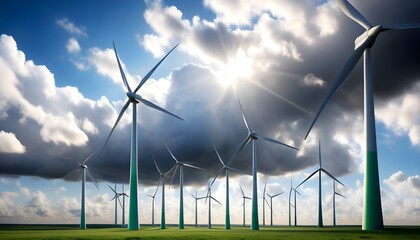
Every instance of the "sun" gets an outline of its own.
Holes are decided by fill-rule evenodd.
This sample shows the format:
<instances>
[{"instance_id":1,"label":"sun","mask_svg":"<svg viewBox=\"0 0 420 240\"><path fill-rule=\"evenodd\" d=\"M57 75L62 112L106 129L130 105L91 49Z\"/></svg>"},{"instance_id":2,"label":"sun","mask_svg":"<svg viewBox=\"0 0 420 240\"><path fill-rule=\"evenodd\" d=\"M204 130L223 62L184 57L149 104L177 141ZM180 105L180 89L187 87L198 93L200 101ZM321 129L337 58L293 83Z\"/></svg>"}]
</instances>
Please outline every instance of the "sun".
<instances>
[{"instance_id":1,"label":"sun","mask_svg":"<svg viewBox=\"0 0 420 240\"><path fill-rule=\"evenodd\" d=\"M252 59L246 55L246 54L243 50L239 50L236 55L228 59L227 63L221 63L220 66L219 71L217 71L217 79L219 84L225 88L227 88L231 85L239 81L244 80L248 80L252 74L253 70L252 65Z\"/></svg>"}]
</instances>

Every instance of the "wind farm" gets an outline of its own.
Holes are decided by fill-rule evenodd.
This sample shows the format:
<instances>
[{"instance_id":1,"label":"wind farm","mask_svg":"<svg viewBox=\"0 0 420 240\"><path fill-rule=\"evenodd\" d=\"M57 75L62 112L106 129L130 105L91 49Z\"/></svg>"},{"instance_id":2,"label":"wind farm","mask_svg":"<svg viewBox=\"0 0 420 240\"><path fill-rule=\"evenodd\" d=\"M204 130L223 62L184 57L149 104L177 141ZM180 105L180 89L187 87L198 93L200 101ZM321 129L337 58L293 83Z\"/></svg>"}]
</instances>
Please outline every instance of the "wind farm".
<instances>
[{"instance_id":1,"label":"wind farm","mask_svg":"<svg viewBox=\"0 0 420 240\"><path fill-rule=\"evenodd\" d=\"M59 3L17 0L5 2L0 10L0 71L2 75L0 82L0 239L310 239L419 239L418 215L420 127L420 63L418 43L420 39L420 1L396 1L350 0L241 2L234 4L213 0L191 3L171 1L80 1Z\"/></svg>"}]
</instances>

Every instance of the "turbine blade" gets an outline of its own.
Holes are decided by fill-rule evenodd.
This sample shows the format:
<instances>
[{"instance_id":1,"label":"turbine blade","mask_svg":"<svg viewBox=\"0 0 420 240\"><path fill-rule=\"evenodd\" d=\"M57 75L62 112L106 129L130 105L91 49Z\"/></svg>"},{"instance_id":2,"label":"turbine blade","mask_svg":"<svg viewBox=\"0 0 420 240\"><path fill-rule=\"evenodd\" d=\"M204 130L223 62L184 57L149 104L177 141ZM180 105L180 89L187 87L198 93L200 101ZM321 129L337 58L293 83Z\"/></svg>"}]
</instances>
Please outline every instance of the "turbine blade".
<instances>
[{"instance_id":1,"label":"turbine blade","mask_svg":"<svg viewBox=\"0 0 420 240\"><path fill-rule=\"evenodd\" d=\"M141 87L150 77L157 68L170 53L179 45L179 43L169 51L155 66L146 74L140 82L138 86L135 88L134 93L136 93Z\"/></svg>"},{"instance_id":2,"label":"turbine blade","mask_svg":"<svg viewBox=\"0 0 420 240\"><path fill-rule=\"evenodd\" d=\"M164 140L162 139L164 144L169 152L171 156L176 162L177 164L178 162L178 161L173 154L169 148Z\"/></svg>"},{"instance_id":3,"label":"turbine blade","mask_svg":"<svg viewBox=\"0 0 420 240\"><path fill-rule=\"evenodd\" d=\"M221 167L212 181L210 185L211 187L215 181L216 180L218 176L224 168L223 166L222 169Z\"/></svg>"},{"instance_id":4,"label":"turbine blade","mask_svg":"<svg viewBox=\"0 0 420 240\"><path fill-rule=\"evenodd\" d=\"M420 23L409 23L405 24L396 24L385 26L382 27L382 31L395 30L400 30L413 29L420 28Z\"/></svg>"},{"instance_id":5,"label":"turbine blade","mask_svg":"<svg viewBox=\"0 0 420 240\"><path fill-rule=\"evenodd\" d=\"M327 95L324 99L317 113L314 118L304 139L306 139L315 123L327 104L332 96L344 81L355 66L370 42L370 37L358 48L357 48L350 58L348 60L338 75L335 81Z\"/></svg>"},{"instance_id":6,"label":"turbine blade","mask_svg":"<svg viewBox=\"0 0 420 240\"><path fill-rule=\"evenodd\" d=\"M170 115L177 118L181 120L183 120L182 118L164 109L149 101L143 98L138 98L136 97L137 101L138 100L147 106L151 108L153 108L160 111Z\"/></svg>"},{"instance_id":7,"label":"turbine blade","mask_svg":"<svg viewBox=\"0 0 420 240\"><path fill-rule=\"evenodd\" d=\"M212 199L221 205L223 205L223 204L213 197L211 197Z\"/></svg>"},{"instance_id":8,"label":"turbine blade","mask_svg":"<svg viewBox=\"0 0 420 240\"><path fill-rule=\"evenodd\" d=\"M311 174L302 182L296 187L296 189L305 182L309 179L320 170L318 169Z\"/></svg>"},{"instance_id":9,"label":"turbine blade","mask_svg":"<svg viewBox=\"0 0 420 240\"><path fill-rule=\"evenodd\" d=\"M358 10L357 10L346 0L337 0L337 2L340 8L343 12L343 13L356 22L367 30L371 27L371 25Z\"/></svg>"},{"instance_id":10,"label":"turbine blade","mask_svg":"<svg viewBox=\"0 0 420 240\"><path fill-rule=\"evenodd\" d=\"M90 173L90 172L87 168L86 171L88 175L91 179L95 185L98 190L99 190L99 187L97 183Z\"/></svg>"},{"instance_id":11,"label":"turbine blade","mask_svg":"<svg viewBox=\"0 0 420 240\"><path fill-rule=\"evenodd\" d=\"M64 179L74 173L78 172L80 170L80 166L78 166L74 168L65 175L61 178Z\"/></svg>"},{"instance_id":12,"label":"turbine blade","mask_svg":"<svg viewBox=\"0 0 420 240\"><path fill-rule=\"evenodd\" d=\"M251 200L251 198L250 197L246 197L245 195L245 199L247 199Z\"/></svg>"},{"instance_id":13,"label":"turbine blade","mask_svg":"<svg viewBox=\"0 0 420 240\"><path fill-rule=\"evenodd\" d=\"M127 100L127 101L120 112L116 121L113 127L104 144L102 149L104 149L108 142L111 136L117 125L121 119L125 111L128 107L130 103L130 100Z\"/></svg>"},{"instance_id":14,"label":"turbine blade","mask_svg":"<svg viewBox=\"0 0 420 240\"><path fill-rule=\"evenodd\" d=\"M354 42L355 44L355 48L354 48L355 50L359 48L359 47L363 45L363 44L369 37L368 31L366 31L364 32L356 38Z\"/></svg>"},{"instance_id":15,"label":"turbine blade","mask_svg":"<svg viewBox=\"0 0 420 240\"><path fill-rule=\"evenodd\" d=\"M295 189L294 189L296 193L297 193L302 196L300 192Z\"/></svg>"},{"instance_id":16,"label":"turbine blade","mask_svg":"<svg viewBox=\"0 0 420 240\"><path fill-rule=\"evenodd\" d=\"M244 191L243 190L241 186L240 185L240 189L242 193L243 197L245 197Z\"/></svg>"},{"instance_id":17,"label":"turbine blade","mask_svg":"<svg viewBox=\"0 0 420 240\"><path fill-rule=\"evenodd\" d=\"M344 184L342 183L331 174L324 169L322 167L320 170L326 174L331 178L338 182L339 183L344 186Z\"/></svg>"},{"instance_id":18,"label":"turbine blade","mask_svg":"<svg viewBox=\"0 0 420 240\"><path fill-rule=\"evenodd\" d=\"M193 168L204 171L204 169L199 167L193 166L195 165L187 164L182 164L187 167Z\"/></svg>"},{"instance_id":19,"label":"turbine blade","mask_svg":"<svg viewBox=\"0 0 420 240\"><path fill-rule=\"evenodd\" d=\"M271 207L269 203L265 197L264 200L266 203L270 208L271 210Z\"/></svg>"},{"instance_id":20,"label":"turbine blade","mask_svg":"<svg viewBox=\"0 0 420 240\"><path fill-rule=\"evenodd\" d=\"M124 72L121 65L117 52L114 41L113 44L114 50L118 65L124 84L126 87L128 91L129 92L131 93L132 92L129 85Z\"/></svg>"},{"instance_id":21,"label":"turbine blade","mask_svg":"<svg viewBox=\"0 0 420 240\"><path fill-rule=\"evenodd\" d=\"M337 192L334 192L334 194L338 195L344 198L347 198L345 196Z\"/></svg>"},{"instance_id":22,"label":"turbine blade","mask_svg":"<svg viewBox=\"0 0 420 240\"><path fill-rule=\"evenodd\" d=\"M82 163L84 165L91 157L96 151L98 149L99 145L95 147L94 151L93 151L89 154L87 158L86 157Z\"/></svg>"},{"instance_id":23,"label":"turbine blade","mask_svg":"<svg viewBox=\"0 0 420 240\"><path fill-rule=\"evenodd\" d=\"M161 176L161 174L162 174L157 164L153 155L152 154L152 158L156 167L156 168Z\"/></svg>"},{"instance_id":24,"label":"turbine blade","mask_svg":"<svg viewBox=\"0 0 420 240\"><path fill-rule=\"evenodd\" d=\"M123 206L120 199L118 198L120 197L117 197L119 204L121 208L122 210L123 208Z\"/></svg>"},{"instance_id":25,"label":"turbine blade","mask_svg":"<svg viewBox=\"0 0 420 240\"><path fill-rule=\"evenodd\" d=\"M113 191L116 196L117 194L117 192L109 185L107 186Z\"/></svg>"},{"instance_id":26,"label":"turbine blade","mask_svg":"<svg viewBox=\"0 0 420 240\"><path fill-rule=\"evenodd\" d=\"M226 165L226 166L230 166L231 164L236 158L243 149L249 142L250 140L251 142L251 138L250 135L248 135L241 144L232 156L231 158Z\"/></svg>"},{"instance_id":27,"label":"turbine blade","mask_svg":"<svg viewBox=\"0 0 420 240\"><path fill-rule=\"evenodd\" d=\"M320 168L322 168L321 153L321 142L319 138L319 164Z\"/></svg>"},{"instance_id":28,"label":"turbine blade","mask_svg":"<svg viewBox=\"0 0 420 240\"><path fill-rule=\"evenodd\" d=\"M214 145L215 144L212 144L215 151L217 155L219 160L222 164L224 167L225 165L221 158L219 153Z\"/></svg>"},{"instance_id":29,"label":"turbine blade","mask_svg":"<svg viewBox=\"0 0 420 240\"><path fill-rule=\"evenodd\" d=\"M295 150L299 150L299 149L286 144L273 139L267 137L259 134L257 134L257 137L262 139L266 141L278 144L291 148Z\"/></svg>"},{"instance_id":30,"label":"turbine blade","mask_svg":"<svg viewBox=\"0 0 420 240\"><path fill-rule=\"evenodd\" d=\"M265 199L266 189L266 181L265 183L263 192L263 196Z\"/></svg>"},{"instance_id":31,"label":"turbine blade","mask_svg":"<svg viewBox=\"0 0 420 240\"><path fill-rule=\"evenodd\" d=\"M271 197L274 198L284 193L285 192L281 192L281 193L276 194Z\"/></svg>"},{"instance_id":32,"label":"turbine blade","mask_svg":"<svg viewBox=\"0 0 420 240\"><path fill-rule=\"evenodd\" d=\"M239 98L239 96L236 91L236 90L235 88L235 93L237 97L238 102L240 107L243 119L244 122L249 133L250 131L251 133L251 129L245 114Z\"/></svg>"},{"instance_id":33,"label":"turbine blade","mask_svg":"<svg viewBox=\"0 0 420 240\"><path fill-rule=\"evenodd\" d=\"M176 170L178 169L178 165L177 163L174 171L174 175L173 173L172 178L170 183L170 187L171 187L174 179L175 174L176 176Z\"/></svg>"}]
</instances>

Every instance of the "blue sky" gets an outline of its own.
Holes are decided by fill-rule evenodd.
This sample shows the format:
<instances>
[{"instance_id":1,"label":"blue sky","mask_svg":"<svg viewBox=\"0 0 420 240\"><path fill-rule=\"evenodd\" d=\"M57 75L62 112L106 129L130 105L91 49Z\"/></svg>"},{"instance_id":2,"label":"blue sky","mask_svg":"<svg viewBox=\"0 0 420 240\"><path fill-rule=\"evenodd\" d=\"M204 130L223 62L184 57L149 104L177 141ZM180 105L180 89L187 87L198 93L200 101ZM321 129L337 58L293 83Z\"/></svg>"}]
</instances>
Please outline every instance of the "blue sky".
<instances>
[{"instance_id":1,"label":"blue sky","mask_svg":"<svg viewBox=\"0 0 420 240\"><path fill-rule=\"evenodd\" d=\"M146 195L153 192L158 180L158 175L151 160L152 153L165 170L173 165L161 139L165 140L177 156L206 169L205 174L186 170L187 191L199 190L204 195L207 180L213 177L220 167L211 145L215 144L226 162L247 133L233 91L236 87L251 125L257 132L301 148L296 152L264 142L258 142L260 196L265 180L270 193L288 191L291 177L296 185L317 167L318 137L322 140L322 154L324 167L347 186L339 189L348 199L337 199L338 224L361 224L363 173L363 114L362 63L358 64L329 104L307 140L303 138L316 111L339 71L352 52L354 39L362 33L362 28L347 18L333 1L283 1L263 3L256 1L240 1L236 4L215 0L197 1L6 1L1 9L0 69L2 73L0 99L0 223L77 223L80 199L80 183L74 175L68 182L60 179L106 138L125 100L125 91L111 48L114 40L132 88L165 53L178 43L179 47L167 58L140 91L142 96L184 118L184 123L143 106L139 107L140 223L150 223L150 201ZM420 150L420 101L419 30L383 33L372 50L380 177L385 224L420 224L420 184L418 155ZM107 186L117 177L119 184L127 181L131 112L129 110L112 137L108 149L88 162L100 186L100 191L88 182L88 223L113 223L112 195ZM383 23L419 22L417 1L406 1L400 5L393 1L382 1L380 11L375 10L380 1L350 1L372 24ZM302 186L298 212L300 224L316 224L317 198L317 180L312 180ZM241 213L239 184L246 186L251 184L251 176L233 176L231 184L232 210ZM177 223L178 187L175 179L175 186L168 190L168 223ZM331 224L331 181L323 176L324 223ZM275 224L287 224L287 193L273 200L276 207ZM234 167L250 173L250 147L234 162ZM224 180L222 175L213 188L213 195L224 203ZM223 206L214 206L214 223L224 223ZM186 216L193 216L192 200L186 195ZM200 222L205 223L207 216L204 204L200 209ZM241 223L242 215L232 215L232 222ZM251 195L251 189L245 188L246 195ZM160 220L157 212L155 222Z\"/></svg>"}]
</instances>

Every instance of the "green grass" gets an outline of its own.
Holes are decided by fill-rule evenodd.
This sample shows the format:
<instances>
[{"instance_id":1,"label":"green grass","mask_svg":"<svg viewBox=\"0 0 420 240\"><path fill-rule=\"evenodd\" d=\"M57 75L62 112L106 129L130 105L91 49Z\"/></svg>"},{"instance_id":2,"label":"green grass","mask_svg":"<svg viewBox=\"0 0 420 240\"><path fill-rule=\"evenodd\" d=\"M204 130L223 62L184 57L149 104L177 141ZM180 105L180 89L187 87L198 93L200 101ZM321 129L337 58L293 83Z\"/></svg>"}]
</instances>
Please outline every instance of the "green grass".
<instances>
[{"instance_id":1,"label":"green grass","mask_svg":"<svg viewBox=\"0 0 420 240\"><path fill-rule=\"evenodd\" d=\"M261 227L259 231L253 231L246 227L245 228L236 226L231 230L226 230L221 226L217 226L212 229L208 229L204 227L196 228L189 226L182 230L175 227L169 227L168 229L162 230L157 227L144 226L138 231L130 231L120 228L111 228L104 226L87 226L91 228L84 230L79 230L76 226L64 225L0 225L0 240L13 239L37 239L41 240L58 239L71 239L76 240L99 239L107 240L116 239L132 240L145 239L231 239L325 239L338 240L361 239L379 239L383 240L392 239L404 240L409 239L420 239L420 227L387 227L382 231L361 231L361 227L348 226L344 227L327 227L320 229L313 227L287 227L283 226L275 227Z\"/></svg>"}]
</instances>

